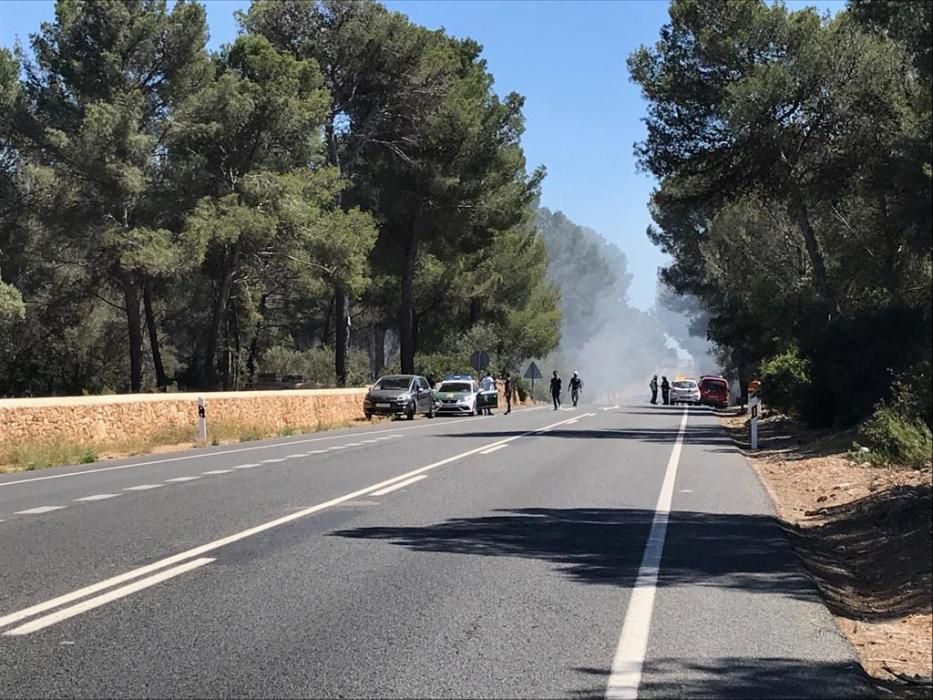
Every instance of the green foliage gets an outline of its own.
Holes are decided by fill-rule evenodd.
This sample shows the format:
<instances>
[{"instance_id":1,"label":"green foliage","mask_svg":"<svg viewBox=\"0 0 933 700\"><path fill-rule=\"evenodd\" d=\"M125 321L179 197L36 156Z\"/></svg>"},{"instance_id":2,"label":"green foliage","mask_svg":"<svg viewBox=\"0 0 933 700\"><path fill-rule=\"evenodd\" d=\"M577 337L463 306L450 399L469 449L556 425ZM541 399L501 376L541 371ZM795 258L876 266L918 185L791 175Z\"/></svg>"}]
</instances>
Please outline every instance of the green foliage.
<instances>
[{"instance_id":1,"label":"green foliage","mask_svg":"<svg viewBox=\"0 0 933 700\"><path fill-rule=\"evenodd\" d=\"M743 386L757 366L793 345L808 363L813 389L776 399L815 425L852 425L871 413L878 401L890 393L891 373L909 373L929 359L933 270L931 259L931 150L930 3L853 2L850 9L829 20L808 9L794 11L781 3L675 0L660 39L653 47L643 47L628 58L631 75L649 101L648 136L636 151L642 166L660 178L652 200L651 240L673 259L660 275L666 288L698 299L707 317L706 329L725 364L735 368Z\"/></svg>"},{"instance_id":2,"label":"green foliage","mask_svg":"<svg viewBox=\"0 0 933 700\"><path fill-rule=\"evenodd\" d=\"M933 456L933 435L928 425L914 416L905 416L891 405L881 405L875 411L859 428L855 454L856 458L887 464L906 465L919 467L929 464ZM867 446L871 452L865 453L859 449L861 445Z\"/></svg>"},{"instance_id":3,"label":"green foliage","mask_svg":"<svg viewBox=\"0 0 933 700\"><path fill-rule=\"evenodd\" d=\"M17 289L0 281L0 323L5 321L20 320L25 319L25 307L21 295Z\"/></svg>"},{"instance_id":4,"label":"green foliage","mask_svg":"<svg viewBox=\"0 0 933 700\"><path fill-rule=\"evenodd\" d=\"M794 415L803 401L811 386L809 361L801 356L795 347L765 360L761 366L760 373L761 385L760 394L762 401L772 408L789 415Z\"/></svg>"}]
</instances>

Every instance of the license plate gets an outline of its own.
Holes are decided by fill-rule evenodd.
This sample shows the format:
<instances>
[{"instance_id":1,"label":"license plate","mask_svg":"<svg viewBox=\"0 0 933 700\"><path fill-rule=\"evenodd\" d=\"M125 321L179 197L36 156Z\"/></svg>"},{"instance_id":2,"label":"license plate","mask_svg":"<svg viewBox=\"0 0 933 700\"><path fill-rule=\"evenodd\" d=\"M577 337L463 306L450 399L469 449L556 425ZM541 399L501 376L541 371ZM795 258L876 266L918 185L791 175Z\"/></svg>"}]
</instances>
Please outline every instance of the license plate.
<instances>
[{"instance_id":1,"label":"license plate","mask_svg":"<svg viewBox=\"0 0 933 700\"><path fill-rule=\"evenodd\" d=\"M378 408L389 408L391 404L387 403L377 403L376 406Z\"/></svg>"}]
</instances>

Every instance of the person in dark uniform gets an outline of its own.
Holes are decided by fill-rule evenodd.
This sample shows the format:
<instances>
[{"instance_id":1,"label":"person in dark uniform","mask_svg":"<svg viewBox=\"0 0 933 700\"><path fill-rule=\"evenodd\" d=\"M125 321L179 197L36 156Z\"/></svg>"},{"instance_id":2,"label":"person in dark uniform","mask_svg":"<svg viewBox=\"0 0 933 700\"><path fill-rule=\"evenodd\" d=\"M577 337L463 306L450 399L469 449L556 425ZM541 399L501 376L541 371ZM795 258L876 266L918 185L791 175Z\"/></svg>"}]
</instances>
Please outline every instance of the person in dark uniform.
<instances>
[{"instance_id":1,"label":"person in dark uniform","mask_svg":"<svg viewBox=\"0 0 933 700\"><path fill-rule=\"evenodd\" d=\"M650 403L656 405L657 403L658 386L657 375L654 375L652 379L649 384L650 389L651 393L651 398Z\"/></svg>"},{"instance_id":2,"label":"person in dark uniform","mask_svg":"<svg viewBox=\"0 0 933 700\"><path fill-rule=\"evenodd\" d=\"M553 370L553 376L550 381L550 389L553 401L555 411L559 409L561 404L560 397L561 393L562 381L557 370Z\"/></svg>"},{"instance_id":3,"label":"person in dark uniform","mask_svg":"<svg viewBox=\"0 0 933 700\"><path fill-rule=\"evenodd\" d=\"M661 388L663 404L665 405L669 405L670 385L666 376L662 376Z\"/></svg>"},{"instance_id":4,"label":"person in dark uniform","mask_svg":"<svg viewBox=\"0 0 933 700\"><path fill-rule=\"evenodd\" d=\"M504 395L506 403L506 408L505 415L509 415L511 411L512 389L512 381L510 377L506 375L504 383Z\"/></svg>"}]
</instances>

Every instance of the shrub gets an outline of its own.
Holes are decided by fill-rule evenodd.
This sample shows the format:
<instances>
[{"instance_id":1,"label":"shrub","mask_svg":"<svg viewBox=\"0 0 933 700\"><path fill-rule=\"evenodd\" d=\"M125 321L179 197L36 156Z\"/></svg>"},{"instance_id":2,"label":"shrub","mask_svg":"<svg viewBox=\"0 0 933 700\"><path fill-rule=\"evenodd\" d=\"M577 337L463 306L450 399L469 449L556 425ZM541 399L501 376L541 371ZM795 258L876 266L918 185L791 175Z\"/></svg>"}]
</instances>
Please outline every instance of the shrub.
<instances>
[{"instance_id":1,"label":"shrub","mask_svg":"<svg viewBox=\"0 0 933 700\"><path fill-rule=\"evenodd\" d=\"M860 426L858 433L859 442L855 446L865 445L872 451L867 454L859 452L856 456L887 464L902 464L910 466L921 466L929 463L933 456L933 435L926 423L916 417L908 417L903 415L891 405L881 404L876 410L873 415Z\"/></svg>"},{"instance_id":2,"label":"shrub","mask_svg":"<svg viewBox=\"0 0 933 700\"><path fill-rule=\"evenodd\" d=\"M761 368L761 381L760 396L762 401L777 410L788 415L798 415L802 404L811 386L809 361L801 356L796 347L763 361Z\"/></svg>"}]
</instances>

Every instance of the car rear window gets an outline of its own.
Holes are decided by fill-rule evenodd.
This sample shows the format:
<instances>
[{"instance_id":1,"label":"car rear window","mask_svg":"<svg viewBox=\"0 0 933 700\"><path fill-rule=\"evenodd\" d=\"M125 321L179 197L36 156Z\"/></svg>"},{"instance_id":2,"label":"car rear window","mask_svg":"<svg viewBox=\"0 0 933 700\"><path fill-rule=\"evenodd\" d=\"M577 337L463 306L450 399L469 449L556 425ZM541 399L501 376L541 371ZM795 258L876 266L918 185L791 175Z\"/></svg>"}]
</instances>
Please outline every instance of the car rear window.
<instances>
[{"instance_id":1,"label":"car rear window","mask_svg":"<svg viewBox=\"0 0 933 700\"><path fill-rule=\"evenodd\" d=\"M724 391L728 389L727 384L724 380L708 379L702 381L701 385L704 390L717 390Z\"/></svg>"},{"instance_id":2,"label":"car rear window","mask_svg":"<svg viewBox=\"0 0 933 700\"><path fill-rule=\"evenodd\" d=\"M683 389L693 389L697 386L695 382L691 381L676 381L672 384L674 388Z\"/></svg>"},{"instance_id":3,"label":"car rear window","mask_svg":"<svg viewBox=\"0 0 933 700\"><path fill-rule=\"evenodd\" d=\"M385 390L408 389L411 381L409 378L389 377L385 377L377 381L373 388L376 389Z\"/></svg>"},{"instance_id":4,"label":"car rear window","mask_svg":"<svg viewBox=\"0 0 933 700\"><path fill-rule=\"evenodd\" d=\"M447 382L441 384L438 391L445 392L467 392L471 391L471 384L468 382Z\"/></svg>"}]
</instances>

